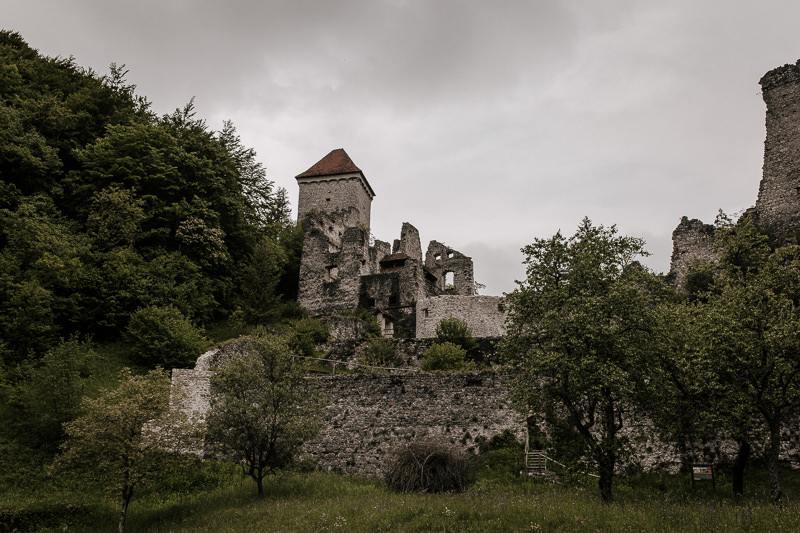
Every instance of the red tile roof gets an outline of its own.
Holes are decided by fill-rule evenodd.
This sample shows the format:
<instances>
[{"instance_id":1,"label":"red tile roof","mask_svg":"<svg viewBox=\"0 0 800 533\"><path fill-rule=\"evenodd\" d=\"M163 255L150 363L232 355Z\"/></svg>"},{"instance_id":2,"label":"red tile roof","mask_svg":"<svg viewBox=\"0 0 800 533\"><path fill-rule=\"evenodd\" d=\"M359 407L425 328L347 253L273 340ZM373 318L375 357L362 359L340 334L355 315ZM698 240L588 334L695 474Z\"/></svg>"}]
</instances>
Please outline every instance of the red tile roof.
<instances>
[{"instance_id":1,"label":"red tile roof","mask_svg":"<svg viewBox=\"0 0 800 533\"><path fill-rule=\"evenodd\" d=\"M300 174L295 178L322 176L339 174L343 174L361 171L353 162L345 151L342 148L333 150L305 172Z\"/></svg>"}]
</instances>

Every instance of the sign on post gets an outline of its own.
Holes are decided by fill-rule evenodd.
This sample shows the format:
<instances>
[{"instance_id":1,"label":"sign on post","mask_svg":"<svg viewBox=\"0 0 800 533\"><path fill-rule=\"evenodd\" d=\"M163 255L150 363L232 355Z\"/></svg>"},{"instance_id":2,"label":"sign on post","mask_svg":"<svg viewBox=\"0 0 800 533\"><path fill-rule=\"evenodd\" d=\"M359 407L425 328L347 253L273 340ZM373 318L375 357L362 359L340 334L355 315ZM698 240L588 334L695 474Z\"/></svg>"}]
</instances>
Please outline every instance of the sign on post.
<instances>
[{"instance_id":1,"label":"sign on post","mask_svg":"<svg viewBox=\"0 0 800 533\"><path fill-rule=\"evenodd\" d=\"M697 464L692 466L692 474L691 472L692 487L694 488L695 482L700 481L712 481L712 486L715 490L715 482L714 469L712 465L705 465Z\"/></svg>"}]
</instances>

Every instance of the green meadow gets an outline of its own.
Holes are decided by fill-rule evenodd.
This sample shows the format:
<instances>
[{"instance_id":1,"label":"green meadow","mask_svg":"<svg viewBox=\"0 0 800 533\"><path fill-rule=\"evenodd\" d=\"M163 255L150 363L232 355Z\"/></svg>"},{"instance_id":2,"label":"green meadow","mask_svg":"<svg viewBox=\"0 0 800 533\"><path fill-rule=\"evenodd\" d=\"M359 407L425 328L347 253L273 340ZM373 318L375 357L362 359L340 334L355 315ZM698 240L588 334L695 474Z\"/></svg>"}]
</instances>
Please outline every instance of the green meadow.
<instances>
[{"instance_id":1,"label":"green meadow","mask_svg":"<svg viewBox=\"0 0 800 533\"><path fill-rule=\"evenodd\" d=\"M576 476L558 483L516 475L508 468L481 467L477 480L466 492L454 494L406 494L389 491L380 479L350 476L327 472L292 472L267 479L264 499L257 498L253 481L242 477L235 466L208 462L191 471L166 472L156 485L133 497L126 530L155 532L234 531L462 532L555 531L597 532L637 531L757 532L800 531L800 507L793 496L800 493L800 474L789 470L783 472L785 501L781 508L770 503L765 472L755 469L748 474L747 494L738 500L731 495L730 480L723 474L714 489L709 482L692 487L687 475L651 474L617 478L614 503L602 504L594 479ZM4 486L0 495L4 532L13 530L94 532L115 530L118 518L119 502L89 487L71 484L69 479L53 479L42 473L31 472L30 483Z\"/></svg>"}]
</instances>

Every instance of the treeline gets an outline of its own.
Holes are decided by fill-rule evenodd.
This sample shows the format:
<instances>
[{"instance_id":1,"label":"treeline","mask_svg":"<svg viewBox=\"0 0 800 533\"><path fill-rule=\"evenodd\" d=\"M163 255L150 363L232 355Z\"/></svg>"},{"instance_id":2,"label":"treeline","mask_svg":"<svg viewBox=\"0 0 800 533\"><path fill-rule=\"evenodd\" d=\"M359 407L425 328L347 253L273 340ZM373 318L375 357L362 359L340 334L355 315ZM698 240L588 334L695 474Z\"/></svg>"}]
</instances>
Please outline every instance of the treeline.
<instances>
[{"instance_id":1,"label":"treeline","mask_svg":"<svg viewBox=\"0 0 800 533\"><path fill-rule=\"evenodd\" d=\"M0 249L0 335L4 361L19 361L33 354L42 353L73 333L89 333L100 339L119 337L135 310L174 306L181 316L198 325L225 318L238 307L255 319L274 311L279 291L291 298L291 256L296 255L299 241L289 220L289 207L285 190L275 188L251 149L244 148L230 122L216 133L194 116L191 103L169 115L156 117L145 98L136 95L120 66L103 76L77 66L72 59L46 58L27 45L17 33L5 31L0 32Z\"/></svg>"},{"instance_id":2,"label":"treeline","mask_svg":"<svg viewBox=\"0 0 800 533\"><path fill-rule=\"evenodd\" d=\"M92 372L96 344L123 340L130 349L121 362L142 368L190 366L207 343L205 327L228 321L258 325L294 311L302 232L291 220L286 190L274 187L253 150L244 146L229 121L216 132L194 114L192 102L170 114L158 117L150 108L150 103L125 81L125 68L113 65L105 76L78 66L72 58L47 58L28 45L18 33L0 30L0 359L1 423L9 440L53 448L61 437L60 424L76 415L86 376Z\"/></svg>"}]
</instances>

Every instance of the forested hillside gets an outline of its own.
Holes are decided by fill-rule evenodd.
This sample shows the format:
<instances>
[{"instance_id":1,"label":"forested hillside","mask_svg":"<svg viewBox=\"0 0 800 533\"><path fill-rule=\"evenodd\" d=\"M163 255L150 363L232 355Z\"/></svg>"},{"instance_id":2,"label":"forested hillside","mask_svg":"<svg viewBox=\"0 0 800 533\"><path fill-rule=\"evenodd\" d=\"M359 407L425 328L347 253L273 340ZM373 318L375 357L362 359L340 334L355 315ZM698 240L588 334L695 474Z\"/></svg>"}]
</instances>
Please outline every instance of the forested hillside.
<instances>
[{"instance_id":1,"label":"forested hillside","mask_svg":"<svg viewBox=\"0 0 800 533\"><path fill-rule=\"evenodd\" d=\"M72 58L45 58L14 32L0 33L0 353L1 417L8 442L53 450L61 436L60 423L73 418L88 377L97 369L98 348L123 340L119 364L133 364L140 368L189 366L208 343L207 329L229 321L254 324L270 321L293 303L301 233L290 220L286 190L275 188L253 150L242 145L232 124L225 122L217 132L194 114L192 101L170 115L158 116L150 110L150 103L126 81L124 68L112 65L107 75L77 65Z\"/></svg>"}]
</instances>

